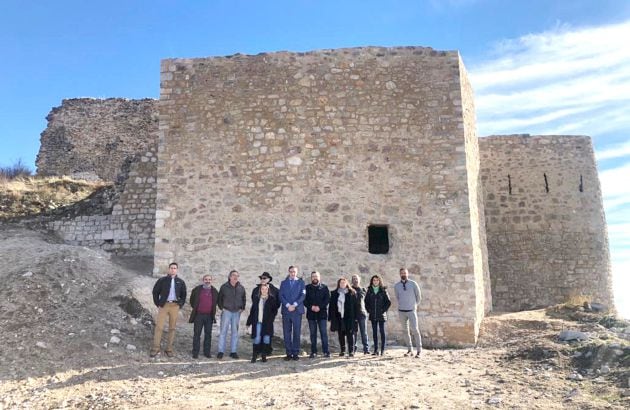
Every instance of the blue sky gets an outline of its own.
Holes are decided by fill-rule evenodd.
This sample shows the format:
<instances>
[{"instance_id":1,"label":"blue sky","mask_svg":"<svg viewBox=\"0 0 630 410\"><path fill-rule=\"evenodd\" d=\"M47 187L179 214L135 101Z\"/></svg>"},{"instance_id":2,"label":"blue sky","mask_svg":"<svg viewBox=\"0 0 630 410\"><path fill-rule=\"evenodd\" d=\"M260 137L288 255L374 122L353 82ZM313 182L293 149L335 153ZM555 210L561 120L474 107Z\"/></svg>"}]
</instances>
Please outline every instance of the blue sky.
<instances>
[{"instance_id":1,"label":"blue sky","mask_svg":"<svg viewBox=\"0 0 630 410\"><path fill-rule=\"evenodd\" d=\"M442 50L460 50L475 91L479 135L519 133L592 135L599 166L609 229L617 307L623 315L630 318L630 298L624 295L630 286L630 152L630 0L527 0L305 1L160 1L26 1L2 0L0 8L0 165L10 165L19 158L33 167L39 144L39 135L46 126L46 115L65 98L84 97L159 98L159 59L171 57L198 57L285 50L293 51L373 45L386 46L408 45L427 46Z\"/></svg>"}]
</instances>

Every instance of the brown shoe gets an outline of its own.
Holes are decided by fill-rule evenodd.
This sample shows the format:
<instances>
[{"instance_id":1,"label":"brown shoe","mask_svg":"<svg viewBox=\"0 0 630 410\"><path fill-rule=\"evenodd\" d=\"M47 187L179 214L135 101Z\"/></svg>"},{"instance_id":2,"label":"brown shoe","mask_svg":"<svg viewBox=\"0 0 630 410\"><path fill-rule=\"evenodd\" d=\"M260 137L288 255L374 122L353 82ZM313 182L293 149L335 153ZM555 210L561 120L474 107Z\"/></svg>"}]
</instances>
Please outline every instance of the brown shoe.
<instances>
[{"instance_id":1,"label":"brown shoe","mask_svg":"<svg viewBox=\"0 0 630 410\"><path fill-rule=\"evenodd\" d=\"M169 358L174 356L174 352L172 351L165 351L165 353Z\"/></svg>"},{"instance_id":2,"label":"brown shoe","mask_svg":"<svg viewBox=\"0 0 630 410\"><path fill-rule=\"evenodd\" d=\"M152 358L156 357L159 353L159 351L151 351L150 353L150 357Z\"/></svg>"}]
</instances>

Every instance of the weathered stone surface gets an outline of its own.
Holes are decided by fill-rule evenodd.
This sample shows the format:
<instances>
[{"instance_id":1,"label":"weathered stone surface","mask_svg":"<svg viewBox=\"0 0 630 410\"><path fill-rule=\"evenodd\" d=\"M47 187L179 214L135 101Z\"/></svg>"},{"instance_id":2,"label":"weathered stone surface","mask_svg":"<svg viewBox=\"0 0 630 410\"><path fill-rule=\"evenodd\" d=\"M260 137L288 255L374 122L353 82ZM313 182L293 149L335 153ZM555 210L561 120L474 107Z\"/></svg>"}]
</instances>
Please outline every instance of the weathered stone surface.
<instances>
[{"instance_id":1,"label":"weathered stone surface","mask_svg":"<svg viewBox=\"0 0 630 410\"><path fill-rule=\"evenodd\" d=\"M458 52L436 52L425 47L343 49L306 53L281 53L223 58L163 60L161 83L155 273L161 273L171 259L159 256L166 252L181 264L181 275L194 280L213 265L220 276L237 267L244 285L251 287L264 269L282 277L290 264L298 265L303 273L318 269L327 283L332 286L339 276L362 271L365 283L375 273L383 274L389 285L397 280L400 266L417 266L416 279L422 284L424 297L420 314L423 332L429 344L474 344L482 314L491 307L486 255L477 140L475 133L472 93ZM369 254L367 228L370 224L389 226L390 253ZM392 335L399 331L398 321L390 321Z\"/></svg>"},{"instance_id":2,"label":"weathered stone surface","mask_svg":"<svg viewBox=\"0 0 630 410\"><path fill-rule=\"evenodd\" d=\"M157 127L157 101L152 99L132 100L117 98L104 99L78 98L62 100L62 106L54 108L48 116L48 127L41 135L41 145L36 162L38 175L66 175L88 179L97 178L114 182L122 171L125 161L140 153L147 151L150 144L155 142Z\"/></svg>"},{"instance_id":3,"label":"weathered stone surface","mask_svg":"<svg viewBox=\"0 0 630 410\"><path fill-rule=\"evenodd\" d=\"M109 206L111 211L103 210L100 206L89 210L91 214L83 214L55 219L46 223L47 227L55 232L68 243L83 246L96 247L122 254L153 255L155 220L155 210L157 187L156 175L157 171L157 144L154 142L148 146L148 151L128 159L126 164L118 178L118 182L113 189L114 193Z\"/></svg>"},{"instance_id":4,"label":"weathered stone surface","mask_svg":"<svg viewBox=\"0 0 630 410\"><path fill-rule=\"evenodd\" d=\"M481 172L485 194L486 229L494 308L503 311L530 309L562 303L573 296L583 295L594 301L600 301L612 307L612 284L606 227L600 187L591 139L583 136L542 136L514 135L485 137L479 140L481 151Z\"/></svg>"}]
</instances>

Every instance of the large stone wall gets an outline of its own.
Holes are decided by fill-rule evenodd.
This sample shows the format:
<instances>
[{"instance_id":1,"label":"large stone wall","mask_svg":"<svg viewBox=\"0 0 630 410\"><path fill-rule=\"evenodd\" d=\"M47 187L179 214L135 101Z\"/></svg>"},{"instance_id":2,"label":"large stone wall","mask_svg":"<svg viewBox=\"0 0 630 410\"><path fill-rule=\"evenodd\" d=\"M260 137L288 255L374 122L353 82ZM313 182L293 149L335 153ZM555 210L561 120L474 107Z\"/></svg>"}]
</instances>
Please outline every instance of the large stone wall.
<instances>
[{"instance_id":1,"label":"large stone wall","mask_svg":"<svg viewBox=\"0 0 630 410\"><path fill-rule=\"evenodd\" d=\"M41 135L41 143L36 162L38 175L67 175L88 178L98 178L108 181L116 181L126 160L149 150L149 145L156 142L157 122L157 101L152 99L132 100L117 98L102 99L79 98L63 100L61 106L53 108L47 117L48 125Z\"/></svg>"},{"instance_id":2,"label":"large stone wall","mask_svg":"<svg viewBox=\"0 0 630 410\"><path fill-rule=\"evenodd\" d=\"M155 273L161 273L170 260L178 260L183 278L194 281L202 274L210 272L222 279L231 268L240 270L245 287L252 287L263 270L271 271L279 280L290 264L298 264L303 273L318 269L332 288L339 276L359 272L366 282L371 274L382 273L389 285L398 280L398 267L407 266L424 288L421 316L423 333L429 344L474 344L480 311L486 310L485 290L476 286L486 274L482 225L471 220L471 211L479 213L478 186L474 163L477 159L471 95L458 53L411 47L348 49L303 53L280 53L200 59L171 59L162 61L155 261ZM368 225L388 225L391 250L386 254L368 254ZM399 330L398 321L389 324L395 335ZM473 166L473 178L468 178L467 165ZM468 111L464 122L463 99Z\"/></svg>"},{"instance_id":3,"label":"large stone wall","mask_svg":"<svg viewBox=\"0 0 630 410\"><path fill-rule=\"evenodd\" d=\"M528 309L561 303L574 296L584 295L612 307L611 276L606 225L597 170L590 138L579 136L542 136L512 135L480 138L482 176L485 193L486 225L494 309L508 311Z\"/></svg>"}]
</instances>

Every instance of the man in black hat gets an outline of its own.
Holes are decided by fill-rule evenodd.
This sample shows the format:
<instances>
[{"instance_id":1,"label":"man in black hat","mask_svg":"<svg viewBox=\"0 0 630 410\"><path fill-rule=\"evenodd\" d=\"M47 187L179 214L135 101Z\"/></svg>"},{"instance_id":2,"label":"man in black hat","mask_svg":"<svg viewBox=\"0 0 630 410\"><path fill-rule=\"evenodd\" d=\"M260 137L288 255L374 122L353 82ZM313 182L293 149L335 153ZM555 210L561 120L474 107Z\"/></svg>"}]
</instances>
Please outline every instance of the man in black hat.
<instances>
[{"instance_id":1,"label":"man in black hat","mask_svg":"<svg viewBox=\"0 0 630 410\"><path fill-rule=\"evenodd\" d=\"M253 302L253 298L260 299L260 285L265 284L269 285L269 294L273 296L277 300L279 300L278 295L278 289L272 283L271 285L272 277L269 272L264 272L259 276L260 282L252 291L251 297Z\"/></svg>"}]
</instances>

